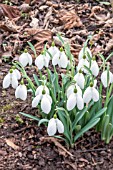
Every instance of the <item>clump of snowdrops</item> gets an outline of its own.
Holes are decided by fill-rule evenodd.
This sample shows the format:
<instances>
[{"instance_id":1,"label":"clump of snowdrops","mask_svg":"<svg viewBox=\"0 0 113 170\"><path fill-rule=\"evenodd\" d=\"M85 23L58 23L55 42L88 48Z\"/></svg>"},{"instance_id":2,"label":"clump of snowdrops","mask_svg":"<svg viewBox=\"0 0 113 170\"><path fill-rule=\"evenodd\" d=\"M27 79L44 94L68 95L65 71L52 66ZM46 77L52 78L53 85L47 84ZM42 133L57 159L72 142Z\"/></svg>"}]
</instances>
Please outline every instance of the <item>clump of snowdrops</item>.
<instances>
[{"instance_id":1,"label":"clump of snowdrops","mask_svg":"<svg viewBox=\"0 0 113 170\"><path fill-rule=\"evenodd\" d=\"M33 61L31 56L26 49L19 57L19 61L12 63L13 65L6 76L4 77L3 84L3 88L7 88L11 85L15 90L15 97L23 100L27 100L27 94L29 91L32 92L32 96L31 108L37 108L38 110L37 116L33 116L32 113L28 114L21 112L19 113L23 115L38 121L38 125L45 124L47 127L47 134L61 139L65 141L67 145L72 147L76 140L80 137L92 127L96 127L96 130L101 132L102 139L108 143L113 135L113 96L112 92L113 82L113 73L111 73L109 66L107 62L111 55L106 59L101 55L100 56L103 62L100 68L95 58L92 54L90 50L87 46L87 40L84 46L79 53L78 58L78 64L76 64L73 56L71 53L69 44L65 44L65 43L61 37L59 37L62 43L62 47L58 48L53 42L50 48L48 50L45 45L43 52L38 56L36 56L36 52L32 44L30 42L29 44L31 48L34 52L36 57L35 61ZM35 84L31 79L26 72L26 65L33 67L34 63L38 70L38 74L33 74ZM106 94L103 94L103 87L106 91ZM27 81L27 84L23 83ZM101 70L101 75L99 74ZM51 69L48 68L51 66Z\"/></svg>"}]
</instances>

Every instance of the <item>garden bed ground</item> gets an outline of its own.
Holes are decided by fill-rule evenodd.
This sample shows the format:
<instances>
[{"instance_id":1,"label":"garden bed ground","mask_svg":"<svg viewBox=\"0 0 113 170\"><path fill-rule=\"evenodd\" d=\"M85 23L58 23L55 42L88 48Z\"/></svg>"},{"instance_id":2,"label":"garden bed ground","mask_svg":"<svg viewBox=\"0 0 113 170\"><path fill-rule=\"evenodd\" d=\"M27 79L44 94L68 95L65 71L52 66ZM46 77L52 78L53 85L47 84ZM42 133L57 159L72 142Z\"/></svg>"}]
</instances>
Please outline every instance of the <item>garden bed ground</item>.
<instances>
[{"instance_id":1,"label":"garden bed ground","mask_svg":"<svg viewBox=\"0 0 113 170\"><path fill-rule=\"evenodd\" d=\"M75 1L56 0L52 1L41 0L41 1L34 0L32 1L28 0L24 1L30 5L30 8L26 7L22 7L23 1L13 0L9 1L15 6L15 10L9 6L4 5L2 0L0 2L0 76L0 170L8 170L12 169L17 170L55 170L53 169L62 170L72 169L77 170L93 170L106 169L113 170L113 139L108 146L102 141L100 135L93 130L88 132L76 142L74 148L69 150L65 149L63 142L52 138L48 138L45 126L38 127L36 122L19 115L19 111L35 115L37 114L37 110L31 108L31 96L29 92L27 101L23 102L19 100L15 100L14 94L14 90L10 88L6 90L2 89L2 83L4 75L6 75L10 67L11 61L17 59L21 52L27 44L26 41L32 42L36 46L37 53L41 52L45 42L50 41L55 37L55 42L59 45L59 43L56 39L56 33L58 32L62 33L71 45L72 49L71 49L76 61L78 53L86 40L88 35L93 35L90 43L92 46L92 54L97 56L100 51L106 58L113 50L113 25L112 10L110 5L104 5L92 0L85 0L78 3ZM36 28L31 28L29 24L31 23L31 16L35 17L39 20ZM112 73L113 71L113 56L109 62ZM29 74L32 75L33 71L28 68ZM23 11L23 16L20 12L20 6ZM101 63L100 59L98 56L98 63ZM28 15L25 14L27 9ZM7 16L7 19L4 17Z\"/></svg>"}]
</instances>

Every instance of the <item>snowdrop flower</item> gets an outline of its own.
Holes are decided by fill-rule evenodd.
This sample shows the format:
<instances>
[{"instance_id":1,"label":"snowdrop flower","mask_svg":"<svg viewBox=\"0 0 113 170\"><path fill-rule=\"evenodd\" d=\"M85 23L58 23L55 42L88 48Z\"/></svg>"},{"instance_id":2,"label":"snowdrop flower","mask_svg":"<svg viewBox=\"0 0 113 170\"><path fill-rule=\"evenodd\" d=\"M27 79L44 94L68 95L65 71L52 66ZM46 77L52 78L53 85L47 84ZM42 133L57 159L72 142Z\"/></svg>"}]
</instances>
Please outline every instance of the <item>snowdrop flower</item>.
<instances>
[{"instance_id":1,"label":"snowdrop flower","mask_svg":"<svg viewBox=\"0 0 113 170\"><path fill-rule=\"evenodd\" d=\"M91 62L91 66L90 70L91 70L93 75L96 77L98 76L99 72L99 67L95 59L95 57Z\"/></svg>"},{"instance_id":2,"label":"snowdrop flower","mask_svg":"<svg viewBox=\"0 0 113 170\"><path fill-rule=\"evenodd\" d=\"M70 95L74 93L74 89L76 88L77 89L77 93L82 96L82 91L79 86L75 83L75 84L70 85L67 90L66 93L68 99Z\"/></svg>"},{"instance_id":3,"label":"snowdrop flower","mask_svg":"<svg viewBox=\"0 0 113 170\"><path fill-rule=\"evenodd\" d=\"M56 66L58 63L58 66L62 68L66 68L68 64L68 60L66 55L62 48L59 49L61 50L57 52L53 57L52 62L53 66Z\"/></svg>"},{"instance_id":4,"label":"snowdrop flower","mask_svg":"<svg viewBox=\"0 0 113 170\"><path fill-rule=\"evenodd\" d=\"M35 93L36 97L34 98L32 102L32 106L33 108L36 107L37 107L37 106L41 100L41 108L44 113L48 114L51 110L52 99L50 95L49 94L49 89L45 86L42 85L38 87Z\"/></svg>"},{"instance_id":5,"label":"snowdrop flower","mask_svg":"<svg viewBox=\"0 0 113 170\"><path fill-rule=\"evenodd\" d=\"M17 77L13 71L13 69L10 69L9 73L4 77L3 84L3 88L7 88L11 85L14 89L18 86L18 81Z\"/></svg>"},{"instance_id":6,"label":"snowdrop flower","mask_svg":"<svg viewBox=\"0 0 113 170\"><path fill-rule=\"evenodd\" d=\"M78 106L76 107L80 110L82 110L84 107L84 102L82 96L78 93L76 87L74 90L74 94L73 92L69 97L67 101L67 110L69 111L73 110L76 105Z\"/></svg>"},{"instance_id":7,"label":"snowdrop flower","mask_svg":"<svg viewBox=\"0 0 113 170\"><path fill-rule=\"evenodd\" d=\"M91 59L92 57L92 55L90 49L87 47L86 46L84 51L84 46L79 53L79 56L78 57L80 61L85 55L87 60L90 59L88 57L88 53Z\"/></svg>"},{"instance_id":8,"label":"snowdrop flower","mask_svg":"<svg viewBox=\"0 0 113 170\"><path fill-rule=\"evenodd\" d=\"M12 67L13 71L13 72L16 76L19 81L21 79L21 75L19 71L17 70L15 66Z\"/></svg>"},{"instance_id":9,"label":"snowdrop flower","mask_svg":"<svg viewBox=\"0 0 113 170\"><path fill-rule=\"evenodd\" d=\"M21 54L19 58L19 62L21 63L23 67L27 66L27 64L32 65L32 57L28 52L26 48L24 51L25 52Z\"/></svg>"},{"instance_id":10,"label":"snowdrop flower","mask_svg":"<svg viewBox=\"0 0 113 170\"><path fill-rule=\"evenodd\" d=\"M109 70L109 73L106 69L101 75L101 81L104 87L107 88L105 87L109 86L110 83L113 83L113 75ZM109 80L107 80L107 76L109 75ZM108 82L107 83L107 81L108 81Z\"/></svg>"},{"instance_id":11,"label":"snowdrop flower","mask_svg":"<svg viewBox=\"0 0 113 170\"><path fill-rule=\"evenodd\" d=\"M74 77L74 79L78 85L78 87L79 85L81 89L84 89L85 81L84 75L83 74L81 70L79 70L79 71Z\"/></svg>"},{"instance_id":12,"label":"snowdrop flower","mask_svg":"<svg viewBox=\"0 0 113 170\"><path fill-rule=\"evenodd\" d=\"M83 72L87 74L89 72L85 69L84 65L85 66L89 68L89 63L86 58L85 55L79 62L77 67L77 71L82 70Z\"/></svg>"},{"instance_id":13,"label":"snowdrop flower","mask_svg":"<svg viewBox=\"0 0 113 170\"><path fill-rule=\"evenodd\" d=\"M84 103L88 104L92 99L93 101L96 102L99 100L99 94L98 90L94 87L93 83L90 83L90 84L89 88L88 86L83 95L83 97Z\"/></svg>"},{"instance_id":14,"label":"snowdrop flower","mask_svg":"<svg viewBox=\"0 0 113 170\"><path fill-rule=\"evenodd\" d=\"M56 117L56 115L53 116L55 117L50 119L48 124L47 131L48 135L51 136L55 135L58 129L59 134L60 133L64 133L64 126L62 122Z\"/></svg>"},{"instance_id":15,"label":"snowdrop flower","mask_svg":"<svg viewBox=\"0 0 113 170\"><path fill-rule=\"evenodd\" d=\"M52 57L57 53L59 53L59 49L56 47L54 42L52 42L52 44L50 48L49 47L48 51L51 55Z\"/></svg>"},{"instance_id":16,"label":"snowdrop flower","mask_svg":"<svg viewBox=\"0 0 113 170\"><path fill-rule=\"evenodd\" d=\"M21 83L16 89L15 93L15 97L20 99L24 101L25 100L27 99L27 89L25 85L24 85L22 81Z\"/></svg>"},{"instance_id":17,"label":"snowdrop flower","mask_svg":"<svg viewBox=\"0 0 113 170\"><path fill-rule=\"evenodd\" d=\"M43 51L42 54L41 54L36 58L35 63L35 64L38 68L40 71L44 66L47 67L48 67L50 59L50 58L49 54L46 53L45 55Z\"/></svg>"}]
</instances>

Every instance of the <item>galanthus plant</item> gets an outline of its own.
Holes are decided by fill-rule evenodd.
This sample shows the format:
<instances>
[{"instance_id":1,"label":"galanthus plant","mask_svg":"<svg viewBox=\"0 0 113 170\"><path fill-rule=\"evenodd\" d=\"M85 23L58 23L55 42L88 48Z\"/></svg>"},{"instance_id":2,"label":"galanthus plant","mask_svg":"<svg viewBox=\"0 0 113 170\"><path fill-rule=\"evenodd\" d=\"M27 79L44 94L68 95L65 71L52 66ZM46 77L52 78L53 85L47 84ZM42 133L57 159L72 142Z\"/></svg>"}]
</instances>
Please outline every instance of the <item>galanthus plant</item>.
<instances>
[{"instance_id":1,"label":"galanthus plant","mask_svg":"<svg viewBox=\"0 0 113 170\"><path fill-rule=\"evenodd\" d=\"M6 76L4 77L3 84L3 88L8 88L10 85L14 88L16 88L15 97L23 100L27 100L27 94L30 90L32 93L32 98L31 107L39 110L36 116L32 115L32 113L28 114L21 112L19 113L23 115L38 121L38 125L45 124L47 127L47 135L56 137L64 140L67 145L73 147L76 140L80 137L87 131L93 127L96 127L96 130L101 132L103 141L104 140L108 143L111 138L113 134L113 116L112 112L113 108L113 96L112 92L113 84L113 74L107 64L107 62L111 55L106 59L101 55L97 57L102 57L102 63L100 67L97 62L95 57L92 55L91 50L87 47L88 39L86 42L80 52L78 58L78 64L76 64L73 56L70 50L70 46L64 42L62 38L58 34L58 36L62 43L62 47L59 48L55 46L54 41L48 50L45 45L43 52L37 57L35 49L31 43L29 43L30 47L34 52L36 58L33 62L31 56L26 49L20 56L18 61L12 63L13 65ZM35 83L31 79L26 72L26 66L29 64L32 68L37 67L38 69L38 73L33 75ZM107 91L103 95L103 88ZM22 78L19 86L18 81ZM103 97L106 96L106 99Z\"/></svg>"}]
</instances>

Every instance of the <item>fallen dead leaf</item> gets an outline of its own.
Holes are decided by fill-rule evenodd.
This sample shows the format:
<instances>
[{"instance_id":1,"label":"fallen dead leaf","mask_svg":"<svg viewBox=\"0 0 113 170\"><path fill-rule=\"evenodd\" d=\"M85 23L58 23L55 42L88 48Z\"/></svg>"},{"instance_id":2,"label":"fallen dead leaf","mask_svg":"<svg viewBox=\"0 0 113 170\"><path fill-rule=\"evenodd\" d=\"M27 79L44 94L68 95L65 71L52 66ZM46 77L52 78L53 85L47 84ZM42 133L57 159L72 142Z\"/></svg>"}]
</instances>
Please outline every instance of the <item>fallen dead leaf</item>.
<instances>
[{"instance_id":1,"label":"fallen dead leaf","mask_svg":"<svg viewBox=\"0 0 113 170\"><path fill-rule=\"evenodd\" d=\"M66 157L68 155L72 157L74 156L68 151L60 144L56 138L52 137L41 137L40 140L42 143L48 142L52 142L56 145L54 146L57 146L58 150L60 155L62 155Z\"/></svg>"},{"instance_id":2,"label":"fallen dead leaf","mask_svg":"<svg viewBox=\"0 0 113 170\"><path fill-rule=\"evenodd\" d=\"M43 28L47 29L49 25L49 19L52 14L52 9L54 8L50 7L44 18L45 18L44 21Z\"/></svg>"},{"instance_id":3,"label":"fallen dead leaf","mask_svg":"<svg viewBox=\"0 0 113 170\"><path fill-rule=\"evenodd\" d=\"M111 39L107 42L109 43L106 43L106 45L105 52L109 52L113 47L113 39Z\"/></svg>"},{"instance_id":4,"label":"fallen dead leaf","mask_svg":"<svg viewBox=\"0 0 113 170\"><path fill-rule=\"evenodd\" d=\"M64 29L70 29L74 27L81 27L82 25L82 23L79 17L76 13L75 10L68 11L66 10L62 10L59 12L59 16L60 20L64 25Z\"/></svg>"},{"instance_id":5,"label":"fallen dead leaf","mask_svg":"<svg viewBox=\"0 0 113 170\"><path fill-rule=\"evenodd\" d=\"M18 32L18 31L21 27L22 26L17 26L13 20L9 20L9 18L5 17L5 21L0 21L0 29L4 30L5 31L14 32Z\"/></svg>"},{"instance_id":6,"label":"fallen dead leaf","mask_svg":"<svg viewBox=\"0 0 113 170\"><path fill-rule=\"evenodd\" d=\"M102 22L101 23L104 21L108 20L110 17L110 12L109 12L105 9L99 6L94 6L91 11L90 17L94 17L98 20Z\"/></svg>"},{"instance_id":7,"label":"fallen dead leaf","mask_svg":"<svg viewBox=\"0 0 113 170\"><path fill-rule=\"evenodd\" d=\"M35 48L38 55L43 48L44 48L44 44L47 42L51 43L52 39L52 32L49 30L41 29L27 28L24 30L26 34L25 36L23 32L20 36L22 38L28 38L26 39L32 41L33 40L37 40L37 42L34 47L35 47Z\"/></svg>"},{"instance_id":8,"label":"fallen dead leaf","mask_svg":"<svg viewBox=\"0 0 113 170\"><path fill-rule=\"evenodd\" d=\"M20 16L20 12L18 7L14 6L10 6L5 4L0 4L0 10L4 11L3 12L3 15L9 18L10 19L16 18Z\"/></svg>"},{"instance_id":9,"label":"fallen dead leaf","mask_svg":"<svg viewBox=\"0 0 113 170\"><path fill-rule=\"evenodd\" d=\"M6 144L15 150L18 150L19 148L19 146L15 145L12 141L11 139L5 139Z\"/></svg>"}]
</instances>

